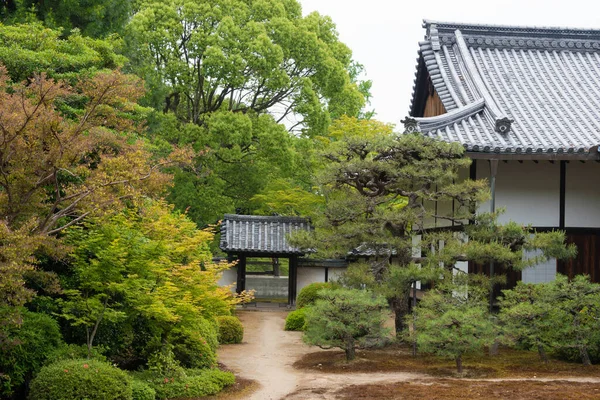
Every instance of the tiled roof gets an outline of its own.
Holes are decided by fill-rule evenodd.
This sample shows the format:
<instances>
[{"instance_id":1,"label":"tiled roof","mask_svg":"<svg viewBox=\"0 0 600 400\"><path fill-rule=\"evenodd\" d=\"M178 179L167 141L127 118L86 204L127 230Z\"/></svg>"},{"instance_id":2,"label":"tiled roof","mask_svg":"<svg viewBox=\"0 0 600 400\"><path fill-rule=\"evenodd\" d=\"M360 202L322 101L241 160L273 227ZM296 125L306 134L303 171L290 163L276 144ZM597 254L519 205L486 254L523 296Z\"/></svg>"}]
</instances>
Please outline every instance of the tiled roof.
<instances>
[{"instance_id":1,"label":"tiled roof","mask_svg":"<svg viewBox=\"0 0 600 400\"><path fill-rule=\"evenodd\" d=\"M254 253L268 256L271 254L304 254L304 252L288 245L286 236L293 232L311 229L308 219L297 217L261 216L254 216L231 214L225 214L221 227L221 232L220 247L223 251L235 253L237 252Z\"/></svg>"},{"instance_id":2,"label":"tiled roof","mask_svg":"<svg viewBox=\"0 0 600 400\"><path fill-rule=\"evenodd\" d=\"M471 152L542 154L597 153L600 142L600 30L498 26L459 24L425 20L426 38L420 44L417 77L410 113L415 118L405 120L408 130L414 129L450 142L460 142ZM417 101L420 81L429 77L447 112L441 116L420 118Z\"/></svg>"}]
</instances>

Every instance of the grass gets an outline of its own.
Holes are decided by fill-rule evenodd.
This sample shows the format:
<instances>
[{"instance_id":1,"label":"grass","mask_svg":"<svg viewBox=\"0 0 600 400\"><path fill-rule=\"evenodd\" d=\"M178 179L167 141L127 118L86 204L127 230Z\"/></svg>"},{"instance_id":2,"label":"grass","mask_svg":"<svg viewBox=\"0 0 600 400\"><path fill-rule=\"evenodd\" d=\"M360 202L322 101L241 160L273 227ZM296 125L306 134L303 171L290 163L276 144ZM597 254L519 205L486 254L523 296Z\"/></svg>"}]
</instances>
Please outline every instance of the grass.
<instances>
[{"instance_id":1,"label":"grass","mask_svg":"<svg viewBox=\"0 0 600 400\"><path fill-rule=\"evenodd\" d=\"M413 357L408 346L400 345L394 345L379 349L358 351L356 360L346 363L343 351L317 352L306 354L294 364L294 368L336 373L359 372L408 372L425 374L437 377L456 377L456 369L454 361L423 354ZM552 360L548 364L541 362L536 352L500 348L498 354L492 357L485 354L463 356L464 377L471 378L549 378L558 379L568 377L600 377L600 366L595 365L586 367L581 364Z\"/></svg>"}]
</instances>

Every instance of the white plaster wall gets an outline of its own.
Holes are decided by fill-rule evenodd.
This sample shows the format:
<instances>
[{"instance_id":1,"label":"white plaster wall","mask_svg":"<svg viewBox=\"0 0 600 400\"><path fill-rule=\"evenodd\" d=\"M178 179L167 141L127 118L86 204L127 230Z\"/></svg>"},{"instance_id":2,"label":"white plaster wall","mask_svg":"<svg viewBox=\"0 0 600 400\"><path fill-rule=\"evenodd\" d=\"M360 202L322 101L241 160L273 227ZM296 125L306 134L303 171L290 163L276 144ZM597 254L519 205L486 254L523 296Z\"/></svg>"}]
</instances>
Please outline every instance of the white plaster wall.
<instances>
[{"instance_id":1,"label":"white plaster wall","mask_svg":"<svg viewBox=\"0 0 600 400\"><path fill-rule=\"evenodd\" d=\"M346 268L329 268L328 275L328 280L331 282L337 281L342 274L348 269Z\"/></svg>"},{"instance_id":2,"label":"white plaster wall","mask_svg":"<svg viewBox=\"0 0 600 400\"><path fill-rule=\"evenodd\" d=\"M566 165L565 217L565 227L600 227L600 185L596 184L600 174L600 164L595 162L571 162Z\"/></svg>"},{"instance_id":3,"label":"white plaster wall","mask_svg":"<svg viewBox=\"0 0 600 400\"><path fill-rule=\"evenodd\" d=\"M218 282L219 287L220 286L225 286L232 285L230 289L234 293L236 289L237 273L237 269L235 266L224 271L223 272L221 277Z\"/></svg>"},{"instance_id":4,"label":"white plaster wall","mask_svg":"<svg viewBox=\"0 0 600 400\"><path fill-rule=\"evenodd\" d=\"M316 282L325 282L325 268L319 267L298 267L297 272L297 293L304 287L311 283Z\"/></svg>"},{"instance_id":5,"label":"white plaster wall","mask_svg":"<svg viewBox=\"0 0 600 400\"><path fill-rule=\"evenodd\" d=\"M523 224L528 224L541 227L558 226L559 221L560 191L560 167L558 162L552 164L546 161L541 161L537 164L532 161L525 161L521 163L511 160L507 164L499 160L496 181L496 209L505 208L506 212L499 217L499 222L503 223L511 220ZM490 169L488 160L477 160L477 179L490 179ZM487 202L480 205L479 212L489 212L491 205Z\"/></svg>"}]
</instances>

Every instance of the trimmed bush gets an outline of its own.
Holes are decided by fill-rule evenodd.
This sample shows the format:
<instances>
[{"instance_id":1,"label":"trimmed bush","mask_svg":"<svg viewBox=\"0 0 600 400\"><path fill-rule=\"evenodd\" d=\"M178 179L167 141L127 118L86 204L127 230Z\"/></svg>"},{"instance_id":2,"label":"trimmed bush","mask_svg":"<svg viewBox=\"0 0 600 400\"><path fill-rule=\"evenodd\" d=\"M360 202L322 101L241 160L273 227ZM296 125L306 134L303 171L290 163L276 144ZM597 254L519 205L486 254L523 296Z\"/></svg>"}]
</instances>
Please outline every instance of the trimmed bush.
<instances>
[{"instance_id":1,"label":"trimmed bush","mask_svg":"<svg viewBox=\"0 0 600 400\"><path fill-rule=\"evenodd\" d=\"M9 339L14 341L15 345L9 345L0 350L0 370L4 376L0 377L0 394L8 395L23 388L25 383L33 377L40 369L51 352L62 344L62 339L57 322L48 315L22 310L22 323L20 327L10 327L3 332Z\"/></svg>"},{"instance_id":2,"label":"trimmed bush","mask_svg":"<svg viewBox=\"0 0 600 400\"><path fill-rule=\"evenodd\" d=\"M185 399L213 395L219 392L225 387L235 383L235 378L232 373L223 371L216 369L206 369L202 370L186 370L187 376L178 378L164 378L161 380L155 380L153 386L156 391L156 398L162 400L170 399L168 400Z\"/></svg>"},{"instance_id":3,"label":"trimmed bush","mask_svg":"<svg viewBox=\"0 0 600 400\"><path fill-rule=\"evenodd\" d=\"M308 308L301 308L291 312L287 315L285 323L285 331L301 331L305 330L305 318L306 312Z\"/></svg>"},{"instance_id":4,"label":"trimmed bush","mask_svg":"<svg viewBox=\"0 0 600 400\"><path fill-rule=\"evenodd\" d=\"M179 327L175 328L171 334L170 341L173 346L173 353L177 361L185 368L211 368L216 366L216 359L217 335L216 328L207 321L203 319L191 326Z\"/></svg>"},{"instance_id":5,"label":"trimmed bush","mask_svg":"<svg viewBox=\"0 0 600 400\"><path fill-rule=\"evenodd\" d=\"M132 400L155 400L156 396L156 392L148 383L138 380L134 379L132 382Z\"/></svg>"},{"instance_id":6,"label":"trimmed bush","mask_svg":"<svg viewBox=\"0 0 600 400\"><path fill-rule=\"evenodd\" d=\"M243 339L244 331L243 325L238 318L231 316L217 316L218 334L218 339L219 343L224 344L232 344L241 343Z\"/></svg>"},{"instance_id":7,"label":"trimmed bush","mask_svg":"<svg viewBox=\"0 0 600 400\"><path fill-rule=\"evenodd\" d=\"M115 400L132 400L131 378L123 371L105 362L94 360L79 359L59 361L42 368L31 384L30 389L29 400L104 400L108 399Z\"/></svg>"},{"instance_id":8,"label":"trimmed bush","mask_svg":"<svg viewBox=\"0 0 600 400\"><path fill-rule=\"evenodd\" d=\"M312 305L319 299L318 292L323 289L333 289L339 286L335 283L329 282L314 282L302 288L299 292L297 297L296 304L297 309Z\"/></svg>"}]
</instances>

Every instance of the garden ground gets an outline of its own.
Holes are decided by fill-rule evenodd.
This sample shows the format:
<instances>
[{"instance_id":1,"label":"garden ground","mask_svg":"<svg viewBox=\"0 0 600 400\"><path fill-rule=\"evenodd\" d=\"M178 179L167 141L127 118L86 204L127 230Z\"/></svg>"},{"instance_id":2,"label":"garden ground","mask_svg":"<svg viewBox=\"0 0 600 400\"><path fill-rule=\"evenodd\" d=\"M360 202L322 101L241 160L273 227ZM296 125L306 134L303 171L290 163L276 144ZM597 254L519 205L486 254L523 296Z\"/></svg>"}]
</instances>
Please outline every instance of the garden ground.
<instances>
[{"instance_id":1,"label":"garden ground","mask_svg":"<svg viewBox=\"0 0 600 400\"><path fill-rule=\"evenodd\" d=\"M246 399L256 400L345 399L587 399L600 399L600 366L585 367L578 364L553 361L548 364L541 363L535 353L501 350L498 356L492 357L464 358L465 377L459 378L455 376L453 362L425 356L412 358L408 349L398 346L380 350L358 351L356 360L348 365L343 359L343 352L336 350L322 350L302 344L301 332L287 332L283 330L286 311L242 311L237 314L246 328L243 344L220 346L218 357L221 362L241 379L237 385L218 398L223 400Z\"/></svg>"}]
</instances>

